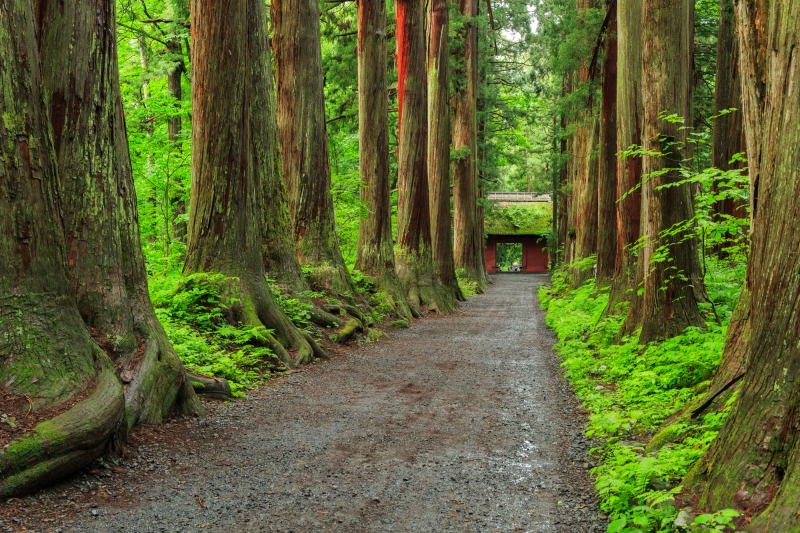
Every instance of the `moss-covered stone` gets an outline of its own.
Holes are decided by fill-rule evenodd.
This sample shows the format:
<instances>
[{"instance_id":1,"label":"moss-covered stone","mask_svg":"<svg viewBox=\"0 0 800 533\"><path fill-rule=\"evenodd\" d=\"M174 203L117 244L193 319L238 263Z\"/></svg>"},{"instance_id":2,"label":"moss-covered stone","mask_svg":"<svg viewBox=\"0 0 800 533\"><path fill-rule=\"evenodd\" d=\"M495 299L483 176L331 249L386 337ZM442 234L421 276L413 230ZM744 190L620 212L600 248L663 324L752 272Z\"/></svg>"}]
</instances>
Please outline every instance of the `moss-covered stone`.
<instances>
[{"instance_id":1,"label":"moss-covered stone","mask_svg":"<svg viewBox=\"0 0 800 533\"><path fill-rule=\"evenodd\" d=\"M391 322L391 326L395 328L407 328L409 327L409 323L405 320L398 320Z\"/></svg>"}]
</instances>

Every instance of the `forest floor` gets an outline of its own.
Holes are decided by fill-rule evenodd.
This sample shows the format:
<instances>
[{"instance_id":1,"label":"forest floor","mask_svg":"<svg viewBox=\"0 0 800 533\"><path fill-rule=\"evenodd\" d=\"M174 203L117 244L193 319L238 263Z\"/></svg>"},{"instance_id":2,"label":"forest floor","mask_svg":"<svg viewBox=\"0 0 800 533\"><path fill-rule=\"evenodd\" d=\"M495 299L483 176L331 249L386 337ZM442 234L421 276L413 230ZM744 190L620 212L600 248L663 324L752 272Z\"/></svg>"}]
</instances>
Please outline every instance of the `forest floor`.
<instances>
[{"instance_id":1,"label":"forest floor","mask_svg":"<svg viewBox=\"0 0 800 533\"><path fill-rule=\"evenodd\" d=\"M589 476L588 441L582 436L586 416L562 375L552 350L555 336L545 325L535 289L546 275L496 275L486 294L471 298L455 316L424 319L373 344L352 349L329 362L312 365L230 404L210 404L206 419L178 419L162 426L141 428L131 437L125 461L101 465L30 497L0 503L0 531L85 532L264 532L439 532L605 532L607 519L600 513Z\"/></svg>"}]
</instances>

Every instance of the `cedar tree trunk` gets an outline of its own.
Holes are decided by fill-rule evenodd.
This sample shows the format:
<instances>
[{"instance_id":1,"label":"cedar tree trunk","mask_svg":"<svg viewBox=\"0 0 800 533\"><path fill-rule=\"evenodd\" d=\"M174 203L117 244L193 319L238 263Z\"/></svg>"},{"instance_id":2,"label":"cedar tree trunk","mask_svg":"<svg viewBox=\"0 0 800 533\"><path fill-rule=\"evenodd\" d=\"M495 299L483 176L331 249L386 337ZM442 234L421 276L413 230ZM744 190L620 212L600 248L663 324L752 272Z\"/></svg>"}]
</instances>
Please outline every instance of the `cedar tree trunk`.
<instances>
[{"instance_id":1,"label":"cedar tree trunk","mask_svg":"<svg viewBox=\"0 0 800 533\"><path fill-rule=\"evenodd\" d=\"M292 229L286 185L284 178L277 118L277 107L272 63L266 24L264 20L266 13L259 12L259 20L250 21L250 29L253 47L260 48L255 56L257 63L251 72L253 107L264 111L251 115L251 131L260 133L251 137L255 168L260 185L262 256L267 275L278 283L281 289L289 293L295 294L310 289L298 261Z\"/></svg>"},{"instance_id":2,"label":"cedar tree trunk","mask_svg":"<svg viewBox=\"0 0 800 533\"><path fill-rule=\"evenodd\" d=\"M427 154L431 217L431 232L434 260L441 283L452 291L454 296L460 300L464 299L457 282L455 271L450 193L450 150L451 140L449 90L449 10L447 0L433 0L428 3L428 46L427 69L428 93L428 149Z\"/></svg>"},{"instance_id":3,"label":"cedar tree trunk","mask_svg":"<svg viewBox=\"0 0 800 533\"><path fill-rule=\"evenodd\" d=\"M432 254L428 180L426 163L427 125L427 87L425 73L426 50L424 36L424 9L422 0L396 0L397 34L398 104L398 189L397 242L396 261L398 276L412 305L445 313L452 312L457 306L453 294L440 284L437 276Z\"/></svg>"},{"instance_id":4,"label":"cedar tree trunk","mask_svg":"<svg viewBox=\"0 0 800 533\"><path fill-rule=\"evenodd\" d=\"M693 270L699 267L697 244L692 228L675 233L673 226L691 219L694 213L691 189L688 184L659 188L682 179L677 169L682 164L686 148L686 134L679 124L660 119L660 113L677 114L690 123L691 65L691 22L693 6L678 0L645 0L643 6L643 34L647 36L643 49L643 65L648 65L643 74L644 150L661 152L654 156L645 155L643 171L646 178L642 188L642 213L644 233L649 239L639 258L645 268L644 293L642 300L642 331L639 339L642 344L679 335L689 326L705 327L704 320L699 311L692 281L700 275ZM659 260L650 262L658 249L667 251ZM676 234L664 235L669 230Z\"/></svg>"},{"instance_id":5,"label":"cedar tree trunk","mask_svg":"<svg viewBox=\"0 0 800 533\"><path fill-rule=\"evenodd\" d=\"M457 74L464 78L464 87L454 95L453 147L457 157L453 170L453 196L456 269L462 270L467 277L478 284L478 292L482 292L488 280L486 270L484 254L484 238L479 216L478 202L477 105L478 81L478 0L458 0L461 16L466 18L464 24L463 37L465 68Z\"/></svg>"},{"instance_id":6,"label":"cedar tree trunk","mask_svg":"<svg viewBox=\"0 0 800 533\"><path fill-rule=\"evenodd\" d=\"M619 304L628 302L628 313L620 334L630 334L638 328L641 322L638 288L643 279L643 265L640 269L631 248L641 235L641 201L642 157L617 157L617 216L618 238L614 280L606 313L615 313ZM617 0L618 73L617 82L617 150L622 151L642 144L643 109L642 98L642 0Z\"/></svg>"},{"instance_id":7,"label":"cedar tree trunk","mask_svg":"<svg viewBox=\"0 0 800 533\"><path fill-rule=\"evenodd\" d=\"M149 297L146 272L140 240L137 207L120 93L118 75L114 3L108 0L80 0L65 8L53 0L42 0L38 3L40 50L44 89L51 106L50 114L54 132L54 144L60 176L60 195L67 248L70 282L80 313L95 339L113 360L124 382L129 428L138 423L159 423L178 404L185 403L192 408L196 399L181 364L156 316Z\"/></svg>"},{"instance_id":8,"label":"cedar tree trunk","mask_svg":"<svg viewBox=\"0 0 800 533\"><path fill-rule=\"evenodd\" d=\"M386 5L386 0L358 0L358 75L359 121L359 165L362 185L359 196L368 208L368 216L360 220L356 268L373 278L379 298L401 318L411 318L411 312L396 274L392 231L389 168L388 112Z\"/></svg>"},{"instance_id":9,"label":"cedar tree trunk","mask_svg":"<svg viewBox=\"0 0 800 533\"><path fill-rule=\"evenodd\" d=\"M612 2L609 24L605 34L604 53L605 61L603 69L602 92L602 102L600 124L598 195L597 258L596 283L599 286L609 286L614 278L618 240L618 230L616 218L617 204L617 92L617 18L616 7Z\"/></svg>"},{"instance_id":10,"label":"cedar tree trunk","mask_svg":"<svg viewBox=\"0 0 800 533\"><path fill-rule=\"evenodd\" d=\"M355 291L340 251L335 225L334 209L331 191L331 175L326 125L322 65L319 3L315 0L284 1L276 0L271 4L277 85L277 115L282 153L283 168L289 201L289 210L296 240L297 254L301 265L311 267L311 283L317 288L330 290L338 295L353 297Z\"/></svg>"},{"instance_id":11,"label":"cedar tree trunk","mask_svg":"<svg viewBox=\"0 0 800 533\"><path fill-rule=\"evenodd\" d=\"M737 109L737 111L715 118L712 136L712 166L722 170L729 170L733 168L743 168L741 163L729 164L734 154L746 151L744 145L741 87L739 72L739 55L736 40L733 0L721 0L720 7L717 52L717 65L715 83L715 114L727 109ZM748 216L744 205L730 198L716 203L714 209L718 213L741 218Z\"/></svg>"},{"instance_id":12,"label":"cedar tree trunk","mask_svg":"<svg viewBox=\"0 0 800 533\"><path fill-rule=\"evenodd\" d=\"M240 316L235 318L245 323L274 329L275 338L265 333L270 347L283 362L297 364L311 360L316 347L290 323L274 302L266 282L261 231L263 194L262 173L268 171L253 148L262 147L269 153L267 128L257 129L253 126L269 124L266 106L256 107L267 100L261 92L267 89L264 67L270 63L266 54L266 10L261 0L238 0L224 2L214 1L192 3L192 34L193 162L189 230L185 273L220 273L231 278L230 295L241 302ZM296 346L298 350L291 358L285 348Z\"/></svg>"},{"instance_id":13,"label":"cedar tree trunk","mask_svg":"<svg viewBox=\"0 0 800 533\"><path fill-rule=\"evenodd\" d=\"M27 406L26 396L34 410L64 405L63 412L41 423L32 431L11 441L0 452L0 495L7 497L32 491L63 475L75 472L108 451L108 445L126 433L124 392L112 362L91 338L78 309L66 264L66 247L59 203L59 179L48 110L45 106L32 1L5 1L0 18L0 55L3 59L0 69L0 112L3 118L0 128L0 285L0 379L4 396L15 396ZM85 392L85 398L73 403L74 396Z\"/></svg>"},{"instance_id":14,"label":"cedar tree trunk","mask_svg":"<svg viewBox=\"0 0 800 533\"><path fill-rule=\"evenodd\" d=\"M798 169L800 165L800 100L796 81L800 75L796 44L800 36L800 1L770 2L769 7L743 1L738 4L746 17L738 21L740 35L756 27L752 36L766 37L767 42L753 41L769 52L750 65L765 73L765 103L760 128L757 152L750 157L759 156L757 207L754 211L751 260L748 265L747 283L751 292L750 307L751 340L748 344L748 362L736 404L705 460L708 483L701 504L706 507L718 505L743 509L752 514L763 511L746 529L753 532L779 531L789 533L800 531L797 503L800 470L796 459L800 442L797 438L798 414L800 410L800 349L797 342L799 327L800 263L795 252L800 244L795 229L800 222ZM746 80L754 70L742 70ZM746 131L749 144L752 131Z\"/></svg>"}]
</instances>

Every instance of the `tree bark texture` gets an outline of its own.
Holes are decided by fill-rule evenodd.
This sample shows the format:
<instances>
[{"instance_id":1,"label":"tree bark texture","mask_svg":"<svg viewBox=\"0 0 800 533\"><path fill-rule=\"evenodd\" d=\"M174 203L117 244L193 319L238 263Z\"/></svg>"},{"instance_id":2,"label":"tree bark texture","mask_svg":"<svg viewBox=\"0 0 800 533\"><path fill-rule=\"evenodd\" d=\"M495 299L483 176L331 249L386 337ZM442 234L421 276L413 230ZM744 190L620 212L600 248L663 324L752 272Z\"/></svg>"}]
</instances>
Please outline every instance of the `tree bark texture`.
<instances>
[{"instance_id":1,"label":"tree bark texture","mask_svg":"<svg viewBox=\"0 0 800 533\"><path fill-rule=\"evenodd\" d=\"M479 223L478 202L477 104L478 82L478 0L459 0L459 12L467 19L464 23L463 36L465 68L455 75L463 77L465 81L464 88L454 94L453 150L457 155L453 170L453 192L455 251L455 268L464 271L468 278L477 283L481 293L487 282L487 278L484 255L484 239L482 227Z\"/></svg>"},{"instance_id":2,"label":"tree bark texture","mask_svg":"<svg viewBox=\"0 0 800 533\"><path fill-rule=\"evenodd\" d=\"M171 68L167 70L167 85L169 93L175 100L175 107L179 109L182 98L182 75L187 72L183 57L183 50L179 39L173 37L168 43L167 48L170 53L176 55L180 59L175 59ZM177 220L178 216L185 215L186 211L185 196L185 191L179 183L173 181L170 185L170 207L172 214L172 238L177 241L186 243L187 224L183 219ZM174 116L168 120L168 137L173 144L172 149L179 153L182 152L183 141L181 137L182 129L182 116Z\"/></svg>"},{"instance_id":3,"label":"tree bark texture","mask_svg":"<svg viewBox=\"0 0 800 533\"><path fill-rule=\"evenodd\" d=\"M739 55L736 38L733 0L721 0L719 18L717 50L717 65L715 83L715 114L719 115L723 110L736 109L736 111L717 117L714 122L712 136L712 166L722 170L729 170L743 167L742 163L729 164L732 158L737 153L746 152L743 130L741 86L739 74ZM715 203L714 211L719 214L742 218L749 217L745 205L732 199L726 199Z\"/></svg>"},{"instance_id":4,"label":"tree bark texture","mask_svg":"<svg viewBox=\"0 0 800 533\"><path fill-rule=\"evenodd\" d=\"M640 344L682 334L687 326L704 327L705 323L698 309L693 280L700 275L694 270L699 267L696 239L691 229L669 236L664 233L676 225L692 218L694 213L691 189L688 185L660 187L681 180L677 169L683 161L686 148L686 134L680 124L661 119L660 113L677 114L690 123L691 65L691 5L675 0L645 0L643 4L643 34L648 36L643 45L643 65L648 65L643 74L644 150L658 152L658 155L646 155L643 162L642 213L643 232L648 240L639 257L645 271ZM659 247L667 256L650 262Z\"/></svg>"},{"instance_id":5,"label":"tree bark texture","mask_svg":"<svg viewBox=\"0 0 800 533\"><path fill-rule=\"evenodd\" d=\"M262 173L268 170L254 153L254 147L263 147L269 153L267 128L257 129L253 126L269 124L268 117L254 118L257 113L267 114L265 107L257 108L256 104L265 100L266 83L255 84L268 62L266 55L266 7L258 0L237 0L230 2L193 2L192 9L193 162L189 230L185 274L218 273L236 279L232 296L241 300L241 322L274 329L276 338L267 335L269 345L279 358L290 365L306 362L313 358L315 346L289 322L274 302L266 282L261 228L263 195ZM287 351L288 346L299 348L291 357Z\"/></svg>"},{"instance_id":6,"label":"tree bark texture","mask_svg":"<svg viewBox=\"0 0 800 533\"><path fill-rule=\"evenodd\" d=\"M598 195L597 255L596 285L601 286L609 286L614 278L617 254L618 237L617 216L617 136L617 56L618 52L617 33L617 17L616 6L612 4L609 24L605 34L600 125Z\"/></svg>"},{"instance_id":7,"label":"tree bark texture","mask_svg":"<svg viewBox=\"0 0 800 533\"><path fill-rule=\"evenodd\" d=\"M642 206L640 185L642 181L642 157L619 157L617 161L617 216L618 238L614 280L606 313L615 313L618 304L629 302L626 319L621 330L622 334L631 334L641 325L641 307L638 289L643 280L644 266L638 264L631 248L641 235L641 220ZM626 150L633 146L642 146L642 131L644 114L642 100L642 0L618 0L617 7L618 22L617 135L618 151Z\"/></svg>"},{"instance_id":8,"label":"tree bark texture","mask_svg":"<svg viewBox=\"0 0 800 533\"><path fill-rule=\"evenodd\" d=\"M322 65L319 3L315 0L284 1L278 0L271 3L277 86L278 121L284 173L289 201L289 210L296 240L298 258L302 266L311 266L311 282L316 288L330 290L337 295L353 297L355 291L340 251L335 225L333 201L331 193L331 175L326 124Z\"/></svg>"},{"instance_id":9,"label":"tree bark texture","mask_svg":"<svg viewBox=\"0 0 800 533\"><path fill-rule=\"evenodd\" d=\"M261 236L262 258L267 275L285 291L296 294L309 289L297 257L289 209L289 202L284 178L277 118L277 105L265 10L258 9L256 18L251 16L248 29L253 49L254 62L249 72L252 94L252 107L260 112L250 114L251 142L256 179L261 188L259 199L261 218Z\"/></svg>"},{"instance_id":10,"label":"tree bark texture","mask_svg":"<svg viewBox=\"0 0 800 533\"><path fill-rule=\"evenodd\" d=\"M598 118L590 97L588 107L577 111L575 133L571 140L572 144L570 168L570 179L572 192L570 210L570 224L575 236L574 249L571 254L571 261L577 261L591 257L597 253L598 223L598 160L593 151L599 140ZM590 83L589 62L583 62L574 77L575 81L573 89L584 90ZM572 283L576 288L592 275L592 269L573 268ZM583 24L582 18L587 11L595 6L594 0L577 0L577 8L579 24Z\"/></svg>"},{"instance_id":11,"label":"tree bark texture","mask_svg":"<svg viewBox=\"0 0 800 533\"><path fill-rule=\"evenodd\" d=\"M359 0L357 7L358 15L359 164L361 183L360 198L368 208L367 218L360 219L356 268L373 279L376 287L376 297L399 317L409 319L412 314L395 270L394 245L392 233L389 166L387 54L386 0Z\"/></svg>"},{"instance_id":12,"label":"tree bark texture","mask_svg":"<svg viewBox=\"0 0 800 533\"><path fill-rule=\"evenodd\" d=\"M51 126L42 81L32 2L21 0L5 3L0 21L0 113L4 117L0 127L0 293L0 379L4 393L29 397L35 410L68 402L78 393L90 389L86 398L67 408L62 414L37 426L34 431L12 442L0 452L0 495L6 497L32 491L58 477L78 470L105 452L109 444L126 433L124 393L111 361L91 338L77 307L66 264L66 249L59 202L59 180Z\"/></svg>"},{"instance_id":13,"label":"tree bark texture","mask_svg":"<svg viewBox=\"0 0 800 533\"><path fill-rule=\"evenodd\" d=\"M598 158L592 154L599 138L598 117L593 116L586 118L580 118L573 140L572 161L570 167L572 172L571 177L573 191L572 214L571 219L575 229L575 245L572 261L578 261L595 255L597 251L598 225ZM592 275L592 269L574 268L572 284L577 287Z\"/></svg>"},{"instance_id":14,"label":"tree bark texture","mask_svg":"<svg viewBox=\"0 0 800 533\"><path fill-rule=\"evenodd\" d=\"M427 85L425 71L426 50L424 36L424 9L422 0L398 0L396 4L397 32L398 108L398 197L396 265L399 279L403 283L408 299L412 306L434 310L440 313L452 312L457 305L452 294L439 283L432 255L429 194L426 160L427 144Z\"/></svg>"},{"instance_id":15,"label":"tree bark texture","mask_svg":"<svg viewBox=\"0 0 800 533\"><path fill-rule=\"evenodd\" d=\"M146 271L140 240L137 208L118 78L114 3L108 0L81 0L64 7L54 0L42 0L37 4L43 85L49 103L58 168L70 283L82 317L100 346L104 348L125 380L126 407L129 427L139 422L158 423L181 403L194 410L196 399L183 368L154 312L149 296Z\"/></svg>"},{"instance_id":16,"label":"tree bark texture","mask_svg":"<svg viewBox=\"0 0 800 533\"><path fill-rule=\"evenodd\" d=\"M756 153L760 155L758 181L758 205L753 220L752 249L746 281L751 292L750 307L751 340L748 344L748 360L738 399L718 438L704 460L708 482L701 504L705 507L720 505L745 509L750 515L764 510L747 528L753 532L779 531L790 533L800 531L800 518L797 511L800 470L796 459L800 442L797 437L800 407L800 351L797 341L800 322L797 303L800 296L800 262L794 252L800 244L794 228L800 223L798 205L800 154L800 102L798 80L800 76L796 44L800 36L800 2L793 0L786 2L770 2L769 7L750 4L747 19L739 20L739 29L757 28L767 42L756 41L754 50L768 50L763 63L757 61L753 64L765 74L765 101L763 119L754 118L761 132ZM747 135L749 145L751 132L748 126Z\"/></svg>"},{"instance_id":17,"label":"tree bark texture","mask_svg":"<svg viewBox=\"0 0 800 533\"><path fill-rule=\"evenodd\" d=\"M464 300L458 285L455 270L450 192L450 156L451 134L449 88L449 9L447 0L433 0L428 3L428 33L427 66L428 96L428 128L427 155L431 217L431 231L434 260L440 281L447 288L452 291L455 298Z\"/></svg>"}]
</instances>

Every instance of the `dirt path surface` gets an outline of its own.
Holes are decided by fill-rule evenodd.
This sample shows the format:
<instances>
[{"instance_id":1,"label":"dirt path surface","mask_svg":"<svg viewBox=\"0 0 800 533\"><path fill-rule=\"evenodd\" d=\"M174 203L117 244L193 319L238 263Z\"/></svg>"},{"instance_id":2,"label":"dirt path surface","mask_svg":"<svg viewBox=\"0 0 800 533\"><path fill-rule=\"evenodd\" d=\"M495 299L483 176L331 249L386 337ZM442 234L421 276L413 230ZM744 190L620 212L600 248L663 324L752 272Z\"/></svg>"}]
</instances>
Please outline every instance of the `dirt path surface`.
<instances>
[{"instance_id":1,"label":"dirt path surface","mask_svg":"<svg viewBox=\"0 0 800 533\"><path fill-rule=\"evenodd\" d=\"M415 321L410 329L289 377L284 383L251 394L248 400L215 407L208 418L194 425L179 421L150 436L156 441L131 447L135 456L118 469L94 470L17 504L29 513L0 519L0 530L15 531L31 516L30 499L56 514L44 531L127 532L193 531L248 532L366 532L605 532L588 476L587 443L582 437L583 416L550 351L555 337L546 327L534 288L547 277L535 275L499 275L486 294L469 299L458 316Z\"/></svg>"}]
</instances>

